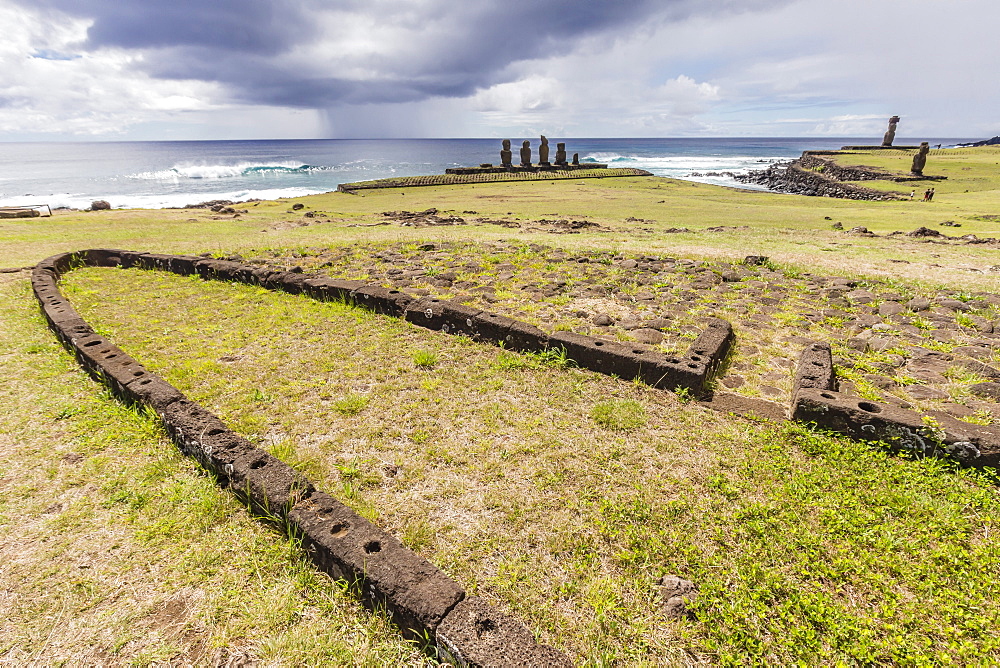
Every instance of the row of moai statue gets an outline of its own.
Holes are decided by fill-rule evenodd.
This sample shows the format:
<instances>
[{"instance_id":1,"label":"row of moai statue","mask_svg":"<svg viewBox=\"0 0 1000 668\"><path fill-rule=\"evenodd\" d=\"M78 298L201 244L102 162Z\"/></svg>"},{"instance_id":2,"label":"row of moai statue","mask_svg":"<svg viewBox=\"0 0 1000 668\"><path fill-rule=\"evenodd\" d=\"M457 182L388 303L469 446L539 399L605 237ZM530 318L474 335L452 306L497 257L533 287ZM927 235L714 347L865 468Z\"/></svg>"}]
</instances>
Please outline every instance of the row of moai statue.
<instances>
[{"instance_id":1,"label":"row of moai statue","mask_svg":"<svg viewBox=\"0 0 1000 668\"><path fill-rule=\"evenodd\" d=\"M565 143L558 143L554 163L549 163L549 146L547 138L542 134L538 151L539 157L538 166L543 167L550 167L554 165L558 167L564 167L568 166L565 147ZM532 154L530 141L524 140L520 152L520 167L532 167ZM502 167L509 168L513 166L510 140L506 139L502 143L502 148L500 155ZM574 153L572 161L572 165L579 165L579 153Z\"/></svg>"}]
</instances>

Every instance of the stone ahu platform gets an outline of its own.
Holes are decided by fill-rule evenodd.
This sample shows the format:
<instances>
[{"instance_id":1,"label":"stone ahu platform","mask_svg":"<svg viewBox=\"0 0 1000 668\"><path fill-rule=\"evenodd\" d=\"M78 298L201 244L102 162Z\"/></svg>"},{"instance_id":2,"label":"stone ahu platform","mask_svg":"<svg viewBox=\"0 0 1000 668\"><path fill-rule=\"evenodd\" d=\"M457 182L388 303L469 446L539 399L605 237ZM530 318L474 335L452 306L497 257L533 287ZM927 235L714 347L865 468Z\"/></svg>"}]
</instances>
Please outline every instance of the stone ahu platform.
<instances>
[{"instance_id":1,"label":"stone ahu platform","mask_svg":"<svg viewBox=\"0 0 1000 668\"><path fill-rule=\"evenodd\" d=\"M514 167L509 169L500 167L450 168L445 174L439 175L400 177L340 184L337 188L339 192L351 193L360 190L372 189L473 184L512 181L520 181L651 176L651 172L634 168L610 168L598 163L590 163L583 165L569 165L565 168L538 168Z\"/></svg>"},{"instance_id":2,"label":"stone ahu platform","mask_svg":"<svg viewBox=\"0 0 1000 668\"><path fill-rule=\"evenodd\" d=\"M535 173L565 171L575 171L591 169L607 169L608 165L604 163L588 162L589 163L557 164L549 164L545 165L539 164L529 166L513 165L509 167L483 164L477 167L469 167L449 168L445 170L445 174L482 174L505 173Z\"/></svg>"},{"instance_id":3,"label":"stone ahu platform","mask_svg":"<svg viewBox=\"0 0 1000 668\"><path fill-rule=\"evenodd\" d=\"M860 151L883 150L920 150L920 145L895 145L891 146L875 145L853 145L841 147L840 151Z\"/></svg>"}]
</instances>

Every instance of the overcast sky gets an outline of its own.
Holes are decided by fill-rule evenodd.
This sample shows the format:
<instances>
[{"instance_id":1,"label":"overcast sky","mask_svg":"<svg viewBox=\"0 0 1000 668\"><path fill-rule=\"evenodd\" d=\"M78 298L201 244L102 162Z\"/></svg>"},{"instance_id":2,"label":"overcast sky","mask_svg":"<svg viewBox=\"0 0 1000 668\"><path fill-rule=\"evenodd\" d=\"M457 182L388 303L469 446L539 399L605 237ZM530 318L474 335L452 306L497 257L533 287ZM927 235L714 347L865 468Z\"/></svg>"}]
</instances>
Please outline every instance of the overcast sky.
<instances>
[{"instance_id":1,"label":"overcast sky","mask_svg":"<svg viewBox=\"0 0 1000 668\"><path fill-rule=\"evenodd\" d=\"M230 139L376 137L476 137L554 135L567 137L792 136L882 136L889 115L901 115L898 137L990 137L1000 134L1000 5L997 0L0 0L0 140Z\"/></svg>"}]
</instances>

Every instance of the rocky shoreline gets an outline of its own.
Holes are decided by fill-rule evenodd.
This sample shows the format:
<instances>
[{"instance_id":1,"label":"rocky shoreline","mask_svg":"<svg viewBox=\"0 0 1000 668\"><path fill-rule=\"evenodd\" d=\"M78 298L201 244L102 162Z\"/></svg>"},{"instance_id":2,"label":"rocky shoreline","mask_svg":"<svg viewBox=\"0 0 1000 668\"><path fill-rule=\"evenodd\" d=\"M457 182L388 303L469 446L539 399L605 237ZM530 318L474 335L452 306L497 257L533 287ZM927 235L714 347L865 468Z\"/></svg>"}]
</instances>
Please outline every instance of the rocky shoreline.
<instances>
[{"instance_id":1,"label":"rocky shoreline","mask_svg":"<svg viewBox=\"0 0 1000 668\"><path fill-rule=\"evenodd\" d=\"M872 180L909 180L885 172L857 167L843 167L830 160L826 160L806 151L803 156L793 161L773 164L762 170L754 170L744 174L734 174L733 178L738 182L762 186L774 192L867 201L890 201L906 199L906 194L895 192L886 192L863 187L848 182Z\"/></svg>"}]
</instances>

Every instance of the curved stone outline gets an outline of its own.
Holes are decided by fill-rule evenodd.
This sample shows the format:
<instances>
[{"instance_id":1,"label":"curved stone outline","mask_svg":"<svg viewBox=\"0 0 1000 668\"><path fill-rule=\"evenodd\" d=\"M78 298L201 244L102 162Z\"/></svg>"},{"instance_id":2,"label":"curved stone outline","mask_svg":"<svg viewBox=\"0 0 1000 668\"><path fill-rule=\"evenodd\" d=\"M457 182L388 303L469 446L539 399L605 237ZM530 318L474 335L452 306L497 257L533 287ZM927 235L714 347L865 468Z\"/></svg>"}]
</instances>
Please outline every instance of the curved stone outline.
<instances>
[{"instance_id":1,"label":"curved stone outline","mask_svg":"<svg viewBox=\"0 0 1000 668\"><path fill-rule=\"evenodd\" d=\"M149 406L159 417L179 450L194 458L215 475L220 485L228 488L251 507L283 522L289 532L300 534L309 556L321 570L352 583L363 603L371 609L385 608L406 638L429 641L438 656L463 666L572 665L567 657L553 648L537 643L528 628L473 596L468 596L461 586L424 558L329 495L317 490L310 481L285 463L228 429L220 419L193 401L95 331L80 316L58 288L59 276L77 266L131 266L162 269L188 275L216 261L187 256L155 255L100 249L55 255L34 266L31 278L33 291L49 326L88 372L124 402ZM282 272L277 284L301 291L303 287L326 293L344 287ZM364 298L383 306L396 303L393 290L369 290ZM273 273L244 265L239 267L242 278L269 279Z\"/></svg>"}]
</instances>

